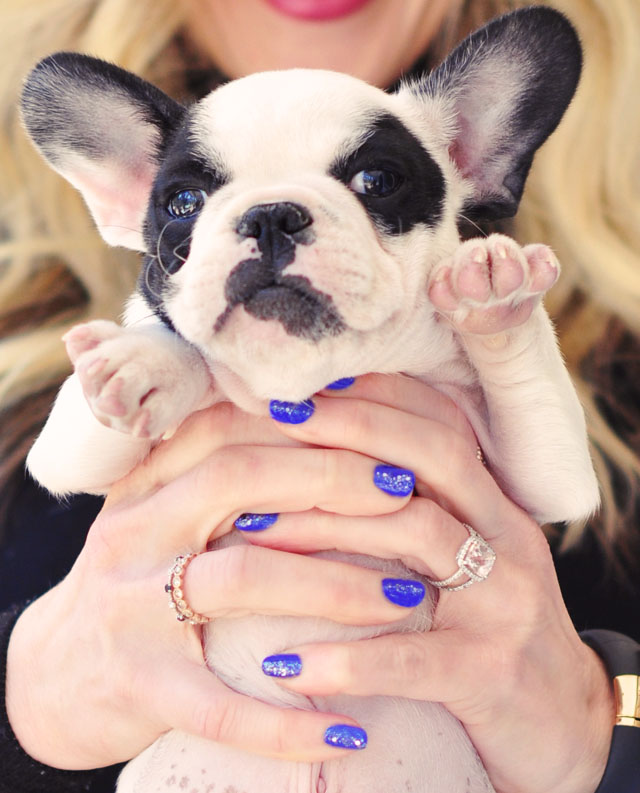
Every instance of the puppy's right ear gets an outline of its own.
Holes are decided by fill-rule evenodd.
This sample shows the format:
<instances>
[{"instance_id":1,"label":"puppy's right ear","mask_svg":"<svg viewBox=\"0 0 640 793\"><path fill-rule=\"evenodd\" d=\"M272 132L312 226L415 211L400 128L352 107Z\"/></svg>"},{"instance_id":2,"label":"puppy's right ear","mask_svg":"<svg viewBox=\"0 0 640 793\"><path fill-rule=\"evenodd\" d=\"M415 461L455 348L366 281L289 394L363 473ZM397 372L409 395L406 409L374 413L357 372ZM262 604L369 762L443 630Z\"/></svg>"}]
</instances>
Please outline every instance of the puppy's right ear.
<instances>
[{"instance_id":1,"label":"puppy's right ear","mask_svg":"<svg viewBox=\"0 0 640 793\"><path fill-rule=\"evenodd\" d=\"M76 53L59 53L42 60L30 74L23 88L21 108L23 121L36 146L53 167L81 192L104 239L111 244L144 251L143 224L152 185L163 149L172 133L181 122L185 109L149 83L107 62Z\"/></svg>"}]
</instances>

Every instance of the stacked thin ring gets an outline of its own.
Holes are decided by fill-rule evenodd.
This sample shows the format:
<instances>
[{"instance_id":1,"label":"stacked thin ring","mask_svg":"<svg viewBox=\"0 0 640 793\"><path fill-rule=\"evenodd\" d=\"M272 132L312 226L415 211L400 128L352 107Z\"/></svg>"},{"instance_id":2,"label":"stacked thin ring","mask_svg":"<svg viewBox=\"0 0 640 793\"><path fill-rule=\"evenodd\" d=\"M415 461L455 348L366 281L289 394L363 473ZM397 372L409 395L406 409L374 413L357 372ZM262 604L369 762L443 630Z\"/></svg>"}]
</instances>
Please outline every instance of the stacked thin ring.
<instances>
[{"instance_id":1,"label":"stacked thin ring","mask_svg":"<svg viewBox=\"0 0 640 793\"><path fill-rule=\"evenodd\" d=\"M176 619L179 621L187 621L193 625L203 624L209 622L210 618L204 615L199 614L190 608L185 598L183 590L183 577L187 568L190 563L198 554L192 553L187 555L181 555L177 556L169 571L169 578L168 582L165 586L165 590L169 595L169 608L176 610Z\"/></svg>"},{"instance_id":2,"label":"stacked thin ring","mask_svg":"<svg viewBox=\"0 0 640 793\"><path fill-rule=\"evenodd\" d=\"M470 535L460 547L455 557L458 568L450 577L440 580L432 580L427 578L428 583L437 588L452 592L461 590L470 586L474 583L486 580L493 567L496 557L495 552L486 540L481 537L470 525L462 523ZM468 579L460 583L456 583L466 575Z\"/></svg>"}]
</instances>

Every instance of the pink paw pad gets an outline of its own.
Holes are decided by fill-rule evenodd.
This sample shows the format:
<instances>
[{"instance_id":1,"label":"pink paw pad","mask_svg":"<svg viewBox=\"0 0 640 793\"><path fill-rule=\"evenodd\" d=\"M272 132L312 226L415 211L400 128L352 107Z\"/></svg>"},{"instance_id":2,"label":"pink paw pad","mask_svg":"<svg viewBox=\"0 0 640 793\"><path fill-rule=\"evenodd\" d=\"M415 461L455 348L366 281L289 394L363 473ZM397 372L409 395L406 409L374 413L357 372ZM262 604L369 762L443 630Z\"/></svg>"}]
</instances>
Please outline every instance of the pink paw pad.
<instances>
[{"instance_id":1,"label":"pink paw pad","mask_svg":"<svg viewBox=\"0 0 640 793\"><path fill-rule=\"evenodd\" d=\"M523 285L525 274L520 259L519 251L513 247L501 242L494 244L490 257L489 270L493 293L498 298L503 298L513 293Z\"/></svg>"},{"instance_id":2,"label":"pink paw pad","mask_svg":"<svg viewBox=\"0 0 640 793\"><path fill-rule=\"evenodd\" d=\"M551 249L544 245L533 245L523 248L506 236L496 234L484 239L471 240L461 244L450 259L443 262L434 273L429 288L429 296L436 308L447 315L461 331L485 335L497 333L522 324L528 319L542 294L554 284L559 274L559 265Z\"/></svg>"},{"instance_id":3,"label":"pink paw pad","mask_svg":"<svg viewBox=\"0 0 640 793\"><path fill-rule=\"evenodd\" d=\"M121 417L127 414L127 408L123 402L120 395L124 384L123 378L113 377L102 390L99 397L96 401L96 406L100 412L113 417Z\"/></svg>"},{"instance_id":4,"label":"pink paw pad","mask_svg":"<svg viewBox=\"0 0 640 793\"><path fill-rule=\"evenodd\" d=\"M486 251L482 247L477 247L471 251L471 255L470 260L462 264L458 272L456 282L457 292L462 296L481 302L485 302L490 297L491 291L491 283L488 268L488 259Z\"/></svg>"},{"instance_id":5,"label":"pink paw pad","mask_svg":"<svg viewBox=\"0 0 640 793\"><path fill-rule=\"evenodd\" d=\"M558 279L560 270L556 256L548 246L542 245L528 245L523 250L529 264L530 274L530 281L529 288L532 293L536 293L545 292L553 286Z\"/></svg>"},{"instance_id":6,"label":"pink paw pad","mask_svg":"<svg viewBox=\"0 0 640 793\"><path fill-rule=\"evenodd\" d=\"M100 340L94 333L88 325L79 325L72 328L62 336L62 340L65 344L68 356L73 364L81 354L97 347L100 342Z\"/></svg>"}]
</instances>

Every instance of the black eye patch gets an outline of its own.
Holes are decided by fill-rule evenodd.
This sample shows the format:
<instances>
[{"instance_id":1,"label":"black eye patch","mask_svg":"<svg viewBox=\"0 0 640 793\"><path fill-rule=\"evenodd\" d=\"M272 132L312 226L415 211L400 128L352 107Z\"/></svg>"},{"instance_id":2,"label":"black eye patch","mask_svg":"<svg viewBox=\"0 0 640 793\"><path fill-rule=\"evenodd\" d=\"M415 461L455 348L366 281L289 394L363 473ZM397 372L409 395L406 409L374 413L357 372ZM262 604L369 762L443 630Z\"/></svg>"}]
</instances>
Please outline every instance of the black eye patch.
<instances>
[{"instance_id":1,"label":"black eye patch","mask_svg":"<svg viewBox=\"0 0 640 793\"><path fill-rule=\"evenodd\" d=\"M214 192L229 181L230 176L206 161L193 149L188 126L184 126L173 139L154 183L145 223L145 239L147 254L139 282L139 287L149 303L161 314L169 277L178 271L189 255L193 228L206 199Z\"/></svg>"},{"instance_id":2,"label":"black eye patch","mask_svg":"<svg viewBox=\"0 0 640 793\"><path fill-rule=\"evenodd\" d=\"M389 114L379 115L371 124L367 136L357 149L336 159L329 169L329 174L352 190L376 225L387 233L398 235L410 231L418 224L433 226L441 219L445 194L445 183L442 171L414 134L397 118ZM388 189L360 190L357 186L373 178L393 187Z\"/></svg>"}]
</instances>

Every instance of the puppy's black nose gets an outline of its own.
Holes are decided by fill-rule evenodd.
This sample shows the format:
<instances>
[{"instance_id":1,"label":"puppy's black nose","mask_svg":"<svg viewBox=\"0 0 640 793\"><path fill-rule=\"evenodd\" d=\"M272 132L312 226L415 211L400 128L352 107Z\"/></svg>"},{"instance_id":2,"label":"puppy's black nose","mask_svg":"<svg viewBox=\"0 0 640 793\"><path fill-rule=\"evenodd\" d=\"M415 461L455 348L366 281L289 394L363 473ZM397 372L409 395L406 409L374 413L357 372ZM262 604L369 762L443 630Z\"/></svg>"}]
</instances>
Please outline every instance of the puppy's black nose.
<instances>
[{"instance_id":1,"label":"puppy's black nose","mask_svg":"<svg viewBox=\"0 0 640 793\"><path fill-rule=\"evenodd\" d=\"M306 228L313 222L311 215L305 207L291 202L280 202L267 204L257 205L247 210L237 223L236 230L243 237L253 237L259 240L271 235L280 233L292 236Z\"/></svg>"},{"instance_id":2,"label":"puppy's black nose","mask_svg":"<svg viewBox=\"0 0 640 793\"><path fill-rule=\"evenodd\" d=\"M281 271L295 260L296 243L300 242L304 244L309 244L309 236L303 232L314 222L306 207L290 202L279 202L253 206L237 221L236 230L241 237L256 239L262 258L263 265L275 272Z\"/></svg>"}]
</instances>

